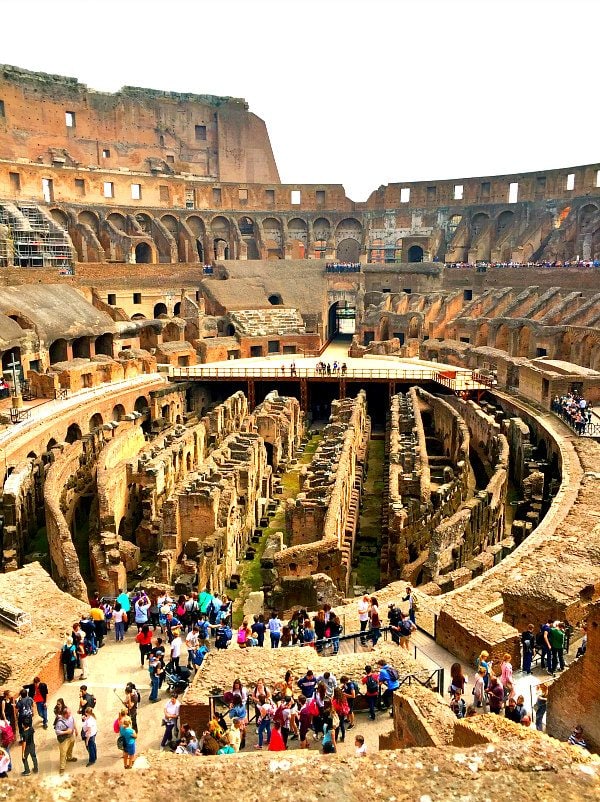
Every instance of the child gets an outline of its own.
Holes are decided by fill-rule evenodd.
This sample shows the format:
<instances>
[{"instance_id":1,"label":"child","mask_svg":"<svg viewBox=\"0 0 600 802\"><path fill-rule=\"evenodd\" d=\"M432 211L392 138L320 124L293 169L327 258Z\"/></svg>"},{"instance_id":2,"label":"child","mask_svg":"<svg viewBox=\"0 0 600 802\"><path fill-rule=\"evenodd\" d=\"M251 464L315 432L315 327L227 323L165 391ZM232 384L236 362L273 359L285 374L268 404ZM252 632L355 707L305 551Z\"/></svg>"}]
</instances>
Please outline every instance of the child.
<instances>
[{"instance_id":1,"label":"child","mask_svg":"<svg viewBox=\"0 0 600 802\"><path fill-rule=\"evenodd\" d=\"M363 735L358 734L355 738L355 755L358 757L362 757L366 756L367 752L367 748L365 744L365 740Z\"/></svg>"}]
</instances>

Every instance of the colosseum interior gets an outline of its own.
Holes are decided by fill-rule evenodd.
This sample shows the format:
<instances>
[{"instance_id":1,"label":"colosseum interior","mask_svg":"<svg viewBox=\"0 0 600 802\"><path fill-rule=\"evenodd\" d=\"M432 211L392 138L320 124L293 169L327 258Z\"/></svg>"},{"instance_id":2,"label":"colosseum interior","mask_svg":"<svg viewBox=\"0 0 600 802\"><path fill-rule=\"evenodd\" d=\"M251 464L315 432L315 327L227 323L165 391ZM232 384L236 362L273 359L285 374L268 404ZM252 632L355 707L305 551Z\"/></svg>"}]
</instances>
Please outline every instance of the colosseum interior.
<instances>
[{"instance_id":1,"label":"colosseum interior","mask_svg":"<svg viewBox=\"0 0 600 802\"><path fill-rule=\"evenodd\" d=\"M468 667L485 648L497 668L508 652L516 673L521 666L521 631L558 618L578 633L587 626L588 652L550 682L546 735L491 716L456 720L442 700L446 687L408 686L394 695L393 720L368 759L368 778L385 771L383 791L369 781L371 799L403 799L402 784L421 788L420 800L447 799L477 771L480 797L511 785L526 782L538 799L599 798L598 759L564 744L575 723L582 724L591 753L600 751L598 671L600 639L600 163L539 172L380 186L362 203L350 201L341 185L281 183L266 127L242 99L126 87L114 94L99 93L72 79L3 65L0 69L0 350L7 397L0 404L1 549L0 606L21 608L40 624L39 593L76 615L93 591L114 598L124 587L170 587L176 594L209 589L234 596L234 623L247 614L334 605L349 636L358 629L355 597L376 591L381 609L402 601L407 582L416 589L418 633ZM265 764L259 754L200 760L192 775L219 800L263 787ZM291 797L300 799L306 772L346 789L346 799L359 799L364 776L359 764L291 753L286 770ZM15 632L0 626L0 667L5 688L31 681L32 664L15 645ZM65 624L45 622L46 650L27 652L56 692L63 679L55 667ZM206 659L210 670L252 681L256 657L234 645ZM182 758L149 750L137 781L149 795L165 772L189 773ZM204 729L213 685L201 669L182 701L189 722ZM306 671L302 649L260 650L261 672L273 683L290 666ZM407 676L423 670L420 653L400 655L386 642L377 648ZM231 761L229 796L220 796L211 760ZM334 672L361 670L365 657L341 652ZM557 400L571 394L587 402L583 413L564 411ZM86 777L87 795L104 780ZM11 799L31 798L23 786Z\"/></svg>"}]
</instances>

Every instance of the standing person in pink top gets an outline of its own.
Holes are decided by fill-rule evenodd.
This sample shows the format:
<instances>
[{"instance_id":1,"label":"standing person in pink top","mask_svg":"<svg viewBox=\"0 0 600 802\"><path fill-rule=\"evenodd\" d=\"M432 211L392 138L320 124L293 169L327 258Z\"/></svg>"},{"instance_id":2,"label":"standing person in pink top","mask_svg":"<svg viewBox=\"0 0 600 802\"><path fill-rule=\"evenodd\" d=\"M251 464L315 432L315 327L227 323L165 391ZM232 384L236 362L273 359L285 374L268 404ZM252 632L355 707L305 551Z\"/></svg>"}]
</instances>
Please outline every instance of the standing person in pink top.
<instances>
[{"instance_id":1,"label":"standing person in pink top","mask_svg":"<svg viewBox=\"0 0 600 802\"><path fill-rule=\"evenodd\" d=\"M513 688L513 668L511 662L511 656L508 652L503 655L503 660L501 664L501 671L500 680L502 685L505 690L505 701L507 697L509 689Z\"/></svg>"}]
</instances>

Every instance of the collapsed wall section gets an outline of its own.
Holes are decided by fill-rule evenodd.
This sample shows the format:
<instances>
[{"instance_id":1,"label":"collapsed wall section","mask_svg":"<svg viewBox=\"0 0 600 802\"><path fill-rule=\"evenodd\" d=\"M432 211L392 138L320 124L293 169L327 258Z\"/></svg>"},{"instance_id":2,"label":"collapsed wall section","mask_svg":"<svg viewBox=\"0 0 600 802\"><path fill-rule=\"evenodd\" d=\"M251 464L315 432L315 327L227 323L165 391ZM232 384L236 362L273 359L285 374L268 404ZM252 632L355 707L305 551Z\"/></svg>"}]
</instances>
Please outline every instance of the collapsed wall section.
<instances>
[{"instance_id":1,"label":"collapsed wall section","mask_svg":"<svg viewBox=\"0 0 600 802\"><path fill-rule=\"evenodd\" d=\"M271 598L278 608L287 609L303 595L314 596L315 583L322 585L317 595L321 597L328 593L335 601L347 592L358 519L358 510L364 475L364 467L370 433L370 421L367 412L365 391L360 391L356 398L333 401L330 422L323 431L323 437L309 465L302 467L299 478L300 491L296 497L288 500L286 508L286 537L291 546L282 550L273 557L274 585Z\"/></svg>"}]
</instances>

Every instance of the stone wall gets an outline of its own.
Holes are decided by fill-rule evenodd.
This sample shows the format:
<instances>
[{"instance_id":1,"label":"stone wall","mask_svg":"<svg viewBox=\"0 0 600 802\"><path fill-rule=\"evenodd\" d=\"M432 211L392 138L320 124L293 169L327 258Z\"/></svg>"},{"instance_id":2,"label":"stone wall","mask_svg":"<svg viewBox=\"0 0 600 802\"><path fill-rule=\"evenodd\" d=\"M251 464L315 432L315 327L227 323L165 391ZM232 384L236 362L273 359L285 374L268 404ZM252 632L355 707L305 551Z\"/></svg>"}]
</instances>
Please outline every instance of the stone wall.
<instances>
[{"instance_id":1,"label":"stone wall","mask_svg":"<svg viewBox=\"0 0 600 802\"><path fill-rule=\"evenodd\" d=\"M50 556L52 565L52 575L59 587L82 601L87 600L87 589L80 573L79 560L71 535L71 522L78 497L93 486L95 475L95 464L100 444L98 440L91 435L82 440L62 447L62 452L48 470L44 487L44 500L46 512L46 525Z\"/></svg>"},{"instance_id":2,"label":"stone wall","mask_svg":"<svg viewBox=\"0 0 600 802\"><path fill-rule=\"evenodd\" d=\"M467 402L450 395L445 403L457 411L466 424L471 434L471 442L491 474L486 487L476 492L474 496L463 503L456 513L440 523L433 531L428 559L424 566L424 581L432 580L438 583L442 591L449 589L440 576L465 566L473 577L491 564L487 557L479 558L482 553L495 546L505 537L504 526L508 482L509 448L506 438L501 434L497 422L472 402ZM460 578L463 583L470 575L463 572ZM450 587L455 586L452 579Z\"/></svg>"},{"instance_id":3,"label":"stone wall","mask_svg":"<svg viewBox=\"0 0 600 802\"><path fill-rule=\"evenodd\" d=\"M294 580L302 581L318 573L328 574L338 592L344 594L347 590L358 517L358 511L370 430L370 420L367 415L366 396L362 390L355 399L333 400L330 423L323 429L323 437L309 465L302 468L299 477L300 492L294 499L288 499L286 509L286 538L290 545L273 558L274 593L283 609L290 607L285 595L296 596L292 591ZM288 589L283 596L281 582L284 578Z\"/></svg>"},{"instance_id":4,"label":"stone wall","mask_svg":"<svg viewBox=\"0 0 600 802\"><path fill-rule=\"evenodd\" d=\"M600 673L599 666L600 644L600 603L596 603L588 608L586 627L588 638L587 649L585 654L569 666L568 670L560 674L550 686L548 698L547 723L546 727L548 734L563 740L567 738L578 723L583 727L585 739L592 751L600 753L600 718L597 713L600 702Z\"/></svg>"}]
</instances>

